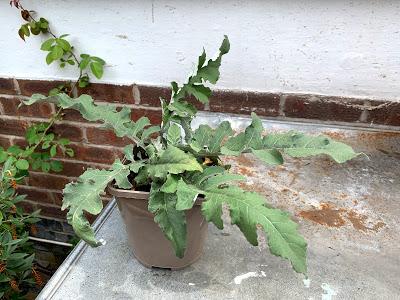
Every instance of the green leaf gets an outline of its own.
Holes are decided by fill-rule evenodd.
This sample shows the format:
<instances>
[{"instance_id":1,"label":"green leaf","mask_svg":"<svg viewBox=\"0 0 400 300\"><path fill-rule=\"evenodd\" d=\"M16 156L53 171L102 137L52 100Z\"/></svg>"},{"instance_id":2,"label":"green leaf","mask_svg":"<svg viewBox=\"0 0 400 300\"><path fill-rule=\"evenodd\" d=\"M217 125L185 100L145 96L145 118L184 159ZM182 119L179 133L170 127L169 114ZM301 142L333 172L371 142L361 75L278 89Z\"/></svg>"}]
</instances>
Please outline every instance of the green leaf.
<instances>
[{"instance_id":1,"label":"green leaf","mask_svg":"<svg viewBox=\"0 0 400 300\"><path fill-rule=\"evenodd\" d=\"M71 148L68 148L68 150L67 148L65 152L69 157L73 157L74 155L74 150Z\"/></svg>"},{"instance_id":2,"label":"green leaf","mask_svg":"<svg viewBox=\"0 0 400 300\"><path fill-rule=\"evenodd\" d=\"M169 128L168 131L167 136L167 140L168 144L175 145L180 144L181 142L181 127L174 123L172 123Z\"/></svg>"},{"instance_id":3,"label":"green leaf","mask_svg":"<svg viewBox=\"0 0 400 300\"><path fill-rule=\"evenodd\" d=\"M79 111L86 120L94 122L99 121L103 122L103 126L106 128L112 128L117 136L120 137L126 136L132 139L137 143L141 143L141 135L145 127L150 124L148 118L144 117L140 118L136 123L131 120L131 111L127 106L119 110L115 105L106 104L108 105L99 105L95 104L91 96L83 95L77 98L72 98L63 93L59 94L54 96L48 97L39 94L35 94L27 100L23 100L24 105L31 105L35 103L48 102L54 103L58 106L64 109L70 108Z\"/></svg>"},{"instance_id":4,"label":"green leaf","mask_svg":"<svg viewBox=\"0 0 400 300\"><path fill-rule=\"evenodd\" d=\"M203 85L195 84L191 85L186 86L186 90L189 95L193 95L196 99L205 104L209 102L208 100L212 93L210 88Z\"/></svg>"},{"instance_id":5,"label":"green leaf","mask_svg":"<svg viewBox=\"0 0 400 300\"><path fill-rule=\"evenodd\" d=\"M167 179L163 185L161 186L160 191L166 193L175 193L177 189L178 181L178 176L169 174L167 175Z\"/></svg>"},{"instance_id":6,"label":"green leaf","mask_svg":"<svg viewBox=\"0 0 400 300\"><path fill-rule=\"evenodd\" d=\"M90 59L93 61L98 63L102 65L104 65L107 63L102 59L100 58L95 56L91 56Z\"/></svg>"},{"instance_id":7,"label":"green leaf","mask_svg":"<svg viewBox=\"0 0 400 300\"><path fill-rule=\"evenodd\" d=\"M53 161L53 159L50 163L51 170L55 172L61 172L63 170L63 166L62 162L58 161Z\"/></svg>"},{"instance_id":8,"label":"green leaf","mask_svg":"<svg viewBox=\"0 0 400 300\"><path fill-rule=\"evenodd\" d=\"M28 170L29 168L29 163L28 161L24 159L21 159L16 162L16 167L21 170Z\"/></svg>"},{"instance_id":9,"label":"green leaf","mask_svg":"<svg viewBox=\"0 0 400 300\"><path fill-rule=\"evenodd\" d=\"M257 225L261 226L268 238L268 243L271 253L290 260L294 269L298 272L306 273L307 269L306 264L306 242L297 231L297 224L291 220L287 213L280 210L267 207L264 198L256 193L244 191L237 187L230 186L219 187L206 183L211 179L207 179L203 184L204 188L200 193L205 195L206 200L202 205L202 211L207 220L213 222L218 228L223 229L222 212L222 206L226 203L229 207L231 220L232 224L237 225L250 243L253 245L258 245L257 234ZM227 176L226 175L215 175L217 176Z\"/></svg>"},{"instance_id":10,"label":"green leaf","mask_svg":"<svg viewBox=\"0 0 400 300\"><path fill-rule=\"evenodd\" d=\"M186 171L202 171L201 165L199 164L194 156L179 149L173 146L168 146L166 150L162 152L162 154L147 166L146 166L148 174L153 178L165 178L168 173L173 174L178 174L182 173Z\"/></svg>"},{"instance_id":11,"label":"green leaf","mask_svg":"<svg viewBox=\"0 0 400 300\"><path fill-rule=\"evenodd\" d=\"M42 172L45 172L46 173L50 171L51 169L51 163L49 162L42 162L41 164L41 168Z\"/></svg>"},{"instance_id":12,"label":"green leaf","mask_svg":"<svg viewBox=\"0 0 400 300\"><path fill-rule=\"evenodd\" d=\"M79 65L79 68L82 70L86 69L90 62L90 57L84 57L81 61ZM82 55L81 56L82 58Z\"/></svg>"},{"instance_id":13,"label":"green leaf","mask_svg":"<svg viewBox=\"0 0 400 300\"><path fill-rule=\"evenodd\" d=\"M126 146L125 146L123 150L123 152L125 156L128 160L132 162L135 161L134 155L133 152L133 144L131 144Z\"/></svg>"},{"instance_id":14,"label":"green leaf","mask_svg":"<svg viewBox=\"0 0 400 300\"><path fill-rule=\"evenodd\" d=\"M8 156L7 152L5 151L0 147L0 163L2 163L6 161Z\"/></svg>"},{"instance_id":15,"label":"green leaf","mask_svg":"<svg viewBox=\"0 0 400 300\"><path fill-rule=\"evenodd\" d=\"M278 150L274 149L268 149L254 150L253 148L252 152L255 156L264 162L271 165L278 165L283 164L283 158L281 154Z\"/></svg>"},{"instance_id":16,"label":"green leaf","mask_svg":"<svg viewBox=\"0 0 400 300\"><path fill-rule=\"evenodd\" d=\"M191 185L187 185L182 178L181 178L178 183L176 188L177 190L176 194L177 196L176 210L187 210L192 208L197 198L201 191L193 186Z\"/></svg>"},{"instance_id":17,"label":"green leaf","mask_svg":"<svg viewBox=\"0 0 400 300\"><path fill-rule=\"evenodd\" d=\"M51 157L52 157L56 156L57 152L57 145L52 145L52 147L50 149L50 153Z\"/></svg>"},{"instance_id":18,"label":"green leaf","mask_svg":"<svg viewBox=\"0 0 400 300\"><path fill-rule=\"evenodd\" d=\"M130 189L132 188L132 184L129 181L127 177L128 177L130 173L130 169L123 165L119 159L118 159L113 163L112 168L113 169L121 169L122 171L115 176L115 180L118 187L124 189ZM125 167L126 169L123 168Z\"/></svg>"},{"instance_id":19,"label":"green leaf","mask_svg":"<svg viewBox=\"0 0 400 300\"><path fill-rule=\"evenodd\" d=\"M63 48L61 46L57 45L55 45L51 51L51 53L50 51L53 61L60 59L64 54Z\"/></svg>"},{"instance_id":20,"label":"green leaf","mask_svg":"<svg viewBox=\"0 0 400 300\"><path fill-rule=\"evenodd\" d=\"M46 51L50 51L53 44L55 40L54 38L51 38L42 43L41 48L41 50Z\"/></svg>"},{"instance_id":21,"label":"green leaf","mask_svg":"<svg viewBox=\"0 0 400 300\"><path fill-rule=\"evenodd\" d=\"M185 101L178 101L171 103L168 105L168 109L176 113L178 116L183 117L192 117L197 113L197 109L191 104Z\"/></svg>"},{"instance_id":22,"label":"green leaf","mask_svg":"<svg viewBox=\"0 0 400 300\"><path fill-rule=\"evenodd\" d=\"M317 136L310 136L300 133L292 132L281 134L270 134L264 137L263 142L263 147L270 149L280 149L290 156L295 157L305 157L324 154L329 156L338 163L343 163L360 155L360 153L356 153L351 147L343 143L335 141L323 135Z\"/></svg>"},{"instance_id":23,"label":"green leaf","mask_svg":"<svg viewBox=\"0 0 400 300\"><path fill-rule=\"evenodd\" d=\"M24 35L29 37L30 35L29 27L28 24L25 24L21 26L21 29Z\"/></svg>"},{"instance_id":24,"label":"green leaf","mask_svg":"<svg viewBox=\"0 0 400 300\"><path fill-rule=\"evenodd\" d=\"M227 121L223 121L215 130L211 129L208 125L200 125L193 135L193 139L191 143L191 147L198 152L206 152L215 154L220 152L222 142L225 138L230 137L233 133L230 123Z\"/></svg>"},{"instance_id":25,"label":"green leaf","mask_svg":"<svg viewBox=\"0 0 400 300\"><path fill-rule=\"evenodd\" d=\"M103 71L103 64L96 62L91 62L90 64L90 68L92 72L98 80L99 79L103 76L104 69Z\"/></svg>"},{"instance_id":26,"label":"green leaf","mask_svg":"<svg viewBox=\"0 0 400 300\"><path fill-rule=\"evenodd\" d=\"M255 113L252 113L252 121L250 125L246 128L244 134L243 132L227 140L221 150L223 154L230 155L239 155L243 152L247 150L252 149L258 150L262 148L262 136L263 126L261 121Z\"/></svg>"},{"instance_id":27,"label":"green leaf","mask_svg":"<svg viewBox=\"0 0 400 300\"><path fill-rule=\"evenodd\" d=\"M100 170L88 169L80 176L78 182L71 183L67 184L63 191L64 196L62 210L68 208L67 219L69 224L71 224L76 234L90 245L95 247L101 245L96 239L94 235L94 232L85 216L85 211L93 215L96 215L100 213L103 207L100 195L104 190L108 183L121 176L126 173L127 166L118 163L113 166L111 170Z\"/></svg>"},{"instance_id":28,"label":"green leaf","mask_svg":"<svg viewBox=\"0 0 400 300\"><path fill-rule=\"evenodd\" d=\"M71 46L69 42L66 40L61 38L57 38L59 39L56 39L56 43L66 52L69 52L71 50Z\"/></svg>"},{"instance_id":29,"label":"green leaf","mask_svg":"<svg viewBox=\"0 0 400 300\"><path fill-rule=\"evenodd\" d=\"M224 39L219 49L219 50L221 54L222 55L227 54L230 50L230 43L228 38L227 35L224 35Z\"/></svg>"},{"instance_id":30,"label":"green leaf","mask_svg":"<svg viewBox=\"0 0 400 300\"><path fill-rule=\"evenodd\" d=\"M152 186L149 199L149 204L148 209L155 215L154 220L159 226L168 240L170 240L175 251L176 257L182 258L184 255L186 247L186 217L184 212L176 210L175 206L177 199L176 195L168 193L159 192L159 187L153 183Z\"/></svg>"},{"instance_id":31,"label":"green leaf","mask_svg":"<svg viewBox=\"0 0 400 300\"><path fill-rule=\"evenodd\" d=\"M46 63L49 65L54 61L52 52L49 52L46 57Z\"/></svg>"}]
</instances>

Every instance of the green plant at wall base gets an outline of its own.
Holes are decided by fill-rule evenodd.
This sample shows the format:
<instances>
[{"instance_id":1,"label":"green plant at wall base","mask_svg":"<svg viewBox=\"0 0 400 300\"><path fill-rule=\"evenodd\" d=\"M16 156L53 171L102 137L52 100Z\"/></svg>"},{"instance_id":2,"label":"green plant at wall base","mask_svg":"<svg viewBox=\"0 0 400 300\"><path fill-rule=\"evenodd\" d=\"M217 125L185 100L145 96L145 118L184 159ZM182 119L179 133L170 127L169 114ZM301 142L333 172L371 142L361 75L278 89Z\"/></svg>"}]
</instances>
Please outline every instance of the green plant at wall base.
<instances>
[{"instance_id":1,"label":"green plant at wall base","mask_svg":"<svg viewBox=\"0 0 400 300\"><path fill-rule=\"evenodd\" d=\"M10 156L5 162L0 173L0 299L23 299L24 295L33 284L42 282L36 272L33 265L34 257L34 251L32 245L28 240L28 233L31 225L38 221L39 210L30 214L25 214L19 203L25 199L25 195L18 195L15 190L16 186L16 182L20 181L24 176L18 168L14 157Z\"/></svg>"},{"instance_id":2,"label":"green plant at wall base","mask_svg":"<svg viewBox=\"0 0 400 300\"><path fill-rule=\"evenodd\" d=\"M190 95L202 103L207 103L212 90L204 84L217 82L222 58L230 49L229 39L225 36L216 59L207 59L204 51L199 57L196 72L181 86L172 82L172 94L169 100L161 99L162 107L162 127L151 126L148 118L143 117L135 122L131 121L130 110L126 107L119 111L113 105L96 105L90 96L84 95L74 99L63 93L48 97L41 95L34 95L24 103L28 105L40 102L51 102L63 109L76 109L86 120L104 123L104 127L113 129L117 136L130 138L134 143L125 147L122 161L117 159L109 170L89 169L80 176L78 181L67 185L64 190L63 209L68 209L67 219L77 234L92 246L97 246L101 244L95 237L91 227L85 216L85 212L95 215L99 214L103 207L100 195L111 181L119 188L144 190L150 185L149 210L165 235L171 242L178 258L184 256L186 245L186 229L185 210L191 209L196 198L201 195L206 199L202 204L202 213L208 221L214 223L218 228L223 229L222 212L223 205L228 205L232 224L237 225L252 245L257 245L257 227L261 226L268 238L268 243L271 253L288 259L297 272L306 273L306 242L297 230L297 224L291 220L288 214L267 204L264 198L257 193L245 191L236 186L235 182L246 179L243 176L229 173L229 166L224 166L219 158L223 155L239 156L245 153L252 153L264 163L272 165L283 164L283 154L294 157L304 157L323 154L328 155L338 163L342 163L357 156L351 147L324 136L309 136L295 132L280 134L270 133L264 134L261 120L252 113L252 123L241 133L235 134L229 122L222 122L216 129L204 124L194 131L190 125L198 110L186 100ZM152 138L155 133L159 133L158 138Z\"/></svg>"}]
</instances>

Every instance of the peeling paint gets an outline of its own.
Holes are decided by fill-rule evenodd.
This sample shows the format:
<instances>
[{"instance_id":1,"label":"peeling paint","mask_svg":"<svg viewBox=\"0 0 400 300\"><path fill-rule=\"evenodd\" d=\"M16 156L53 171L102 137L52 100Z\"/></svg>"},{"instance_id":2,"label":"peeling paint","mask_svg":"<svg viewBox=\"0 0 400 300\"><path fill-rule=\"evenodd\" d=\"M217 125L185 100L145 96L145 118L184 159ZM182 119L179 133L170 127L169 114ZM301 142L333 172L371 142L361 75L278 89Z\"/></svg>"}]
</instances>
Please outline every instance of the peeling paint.
<instances>
[{"instance_id":1,"label":"peeling paint","mask_svg":"<svg viewBox=\"0 0 400 300\"><path fill-rule=\"evenodd\" d=\"M239 284L241 284L243 280L254 277L266 277L266 273L263 271L259 272L250 272L240 275L236 276L234 279L234 283L238 285Z\"/></svg>"}]
</instances>

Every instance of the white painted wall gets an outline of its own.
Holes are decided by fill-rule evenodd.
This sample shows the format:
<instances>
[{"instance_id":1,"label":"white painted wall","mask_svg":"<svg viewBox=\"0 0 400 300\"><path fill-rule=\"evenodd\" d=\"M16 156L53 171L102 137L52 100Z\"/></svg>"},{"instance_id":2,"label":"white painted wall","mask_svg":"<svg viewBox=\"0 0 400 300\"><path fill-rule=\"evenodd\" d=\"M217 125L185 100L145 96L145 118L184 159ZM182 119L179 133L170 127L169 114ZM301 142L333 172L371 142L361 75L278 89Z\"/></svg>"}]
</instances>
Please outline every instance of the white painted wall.
<instances>
[{"instance_id":1,"label":"white painted wall","mask_svg":"<svg viewBox=\"0 0 400 300\"><path fill-rule=\"evenodd\" d=\"M141 83L157 85L168 85L171 80L183 81L187 73L192 70L203 45L212 53L216 51L224 33L229 36L232 46L231 51L224 61L219 88L265 91L318 93L332 95L362 96L400 100L400 1L289 0L257 1L210 0L206 1L174 0L128 0L22 0L23 4L49 19L58 34L70 33L74 44L83 51L104 58L109 64L103 81L121 83ZM16 34L21 22L17 11L9 6L7 0L1 0L0 5L0 76L13 76L25 78L73 78L75 73L62 71L55 66L47 67L44 61L45 53L39 51L40 41L37 37L29 38L25 44Z\"/></svg>"}]
</instances>

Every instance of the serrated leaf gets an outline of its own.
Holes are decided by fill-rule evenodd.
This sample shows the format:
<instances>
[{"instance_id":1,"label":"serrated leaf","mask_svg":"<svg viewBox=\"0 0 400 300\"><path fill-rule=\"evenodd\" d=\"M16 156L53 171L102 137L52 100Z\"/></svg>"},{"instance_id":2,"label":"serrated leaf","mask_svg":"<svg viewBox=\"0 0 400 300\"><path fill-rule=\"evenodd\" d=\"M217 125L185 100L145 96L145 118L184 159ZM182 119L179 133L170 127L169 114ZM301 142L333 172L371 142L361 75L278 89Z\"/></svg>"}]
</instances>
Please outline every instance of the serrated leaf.
<instances>
[{"instance_id":1,"label":"serrated leaf","mask_svg":"<svg viewBox=\"0 0 400 300\"><path fill-rule=\"evenodd\" d=\"M351 147L343 143L335 141L323 135L315 136L309 136L301 133L291 132L281 134L269 134L263 138L263 148L272 148L281 149L290 156L295 157L305 157L324 154L329 156L338 163L343 163L360 155L360 153L356 153Z\"/></svg>"},{"instance_id":2,"label":"serrated leaf","mask_svg":"<svg viewBox=\"0 0 400 300\"><path fill-rule=\"evenodd\" d=\"M94 236L94 232L84 214L85 211L93 215L96 215L100 213L103 207L100 195L104 190L109 182L126 173L127 166L120 164L114 164L111 170L100 170L88 169L80 176L78 182L71 183L67 184L63 191L64 196L62 209L69 209L67 216L68 223L71 224L76 234L90 245L97 248L100 244Z\"/></svg>"},{"instance_id":3,"label":"serrated leaf","mask_svg":"<svg viewBox=\"0 0 400 300\"><path fill-rule=\"evenodd\" d=\"M206 53L204 48L203 47L203 51L202 53L199 57L198 62L198 69L200 69L204 64L206 60Z\"/></svg>"},{"instance_id":4,"label":"serrated leaf","mask_svg":"<svg viewBox=\"0 0 400 300\"><path fill-rule=\"evenodd\" d=\"M153 183L150 194L148 210L155 215L154 220L159 226L168 240L170 240L177 257L182 258L184 255L186 247L186 217L184 211L179 211L175 208L177 199L176 195L168 193L159 192L159 187Z\"/></svg>"},{"instance_id":5,"label":"serrated leaf","mask_svg":"<svg viewBox=\"0 0 400 300\"><path fill-rule=\"evenodd\" d=\"M167 179L163 185L161 186L160 191L166 193L175 193L177 189L178 181L178 176L170 174L168 174L167 177Z\"/></svg>"},{"instance_id":6,"label":"serrated leaf","mask_svg":"<svg viewBox=\"0 0 400 300\"><path fill-rule=\"evenodd\" d=\"M79 111L86 120L95 122L98 121L102 121L105 128L112 128L117 136L120 137L126 136L135 140L135 142L139 142L141 134L146 126L150 124L150 123L147 117L140 118L136 123L131 120L131 112L128 107L124 107L118 111L116 106L108 104L106 105L99 105L95 104L91 96L87 95L82 95L77 98L72 98L63 93L61 93L54 96L48 97L39 94L35 94L27 100L23 100L24 105L31 105L35 103L46 102L51 102L64 109L70 108Z\"/></svg>"},{"instance_id":7,"label":"serrated leaf","mask_svg":"<svg viewBox=\"0 0 400 300\"><path fill-rule=\"evenodd\" d=\"M177 200L176 207L177 210L187 210L192 208L197 198L201 191L192 185L190 185L186 184L182 178L181 178L178 183L176 189Z\"/></svg>"},{"instance_id":8,"label":"serrated leaf","mask_svg":"<svg viewBox=\"0 0 400 300\"><path fill-rule=\"evenodd\" d=\"M193 149L198 152L218 153L221 149L221 145L224 139L231 136L233 133L229 121L223 121L214 131L209 125L200 125L198 129L195 130L191 144L190 144Z\"/></svg>"},{"instance_id":9,"label":"serrated leaf","mask_svg":"<svg viewBox=\"0 0 400 300\"><path fill-rule=\"evenodd\" d=\"M199 164L194 156L179 149L173 146L168 146L166 150L156 159L146 166L148 174L153 178L165 178L169 174L178 174L182 173L186 171L202 171L201 165Z\"/></svg>"},{"instance_id":10,"label":"serrated leaf","mask_svg":"<svg viewBox=\"0 0 400 300\"><path fill-rule=\"evenodd\" d=\"M130 173L130 169L123 165L119 159L115 159L117 160L113 163L112 168L114 170L120 170L122 171L115 175L115 178L116 184L119 188L124 189L130 189L132 188L132 184L129 181L127 177L128 177Z\"/></svg>"},{"instance_id":11,"label":"serrated leaf","mask_svg":"<svg viewBox=\"0 0 400 300\"><path fill-rule=\"evenodd\" d=\"M173 145L175 145L180 144L181 140L181 127L174 123L172 123L169 128L167 134L167 140L168 144Z\"/></svg>"},{"instance_id":12,"label":"serrated leaf","mask_svg":"<svg viewBox=\"0 0 400 300\"><path fill-rule=\"evenodd\" d=\"M178 101L171 103L168 105L168 109L176 113L178 116L183 117L192 117L197 113L197 109L191 104L185 101Z\"/></svg>"},{"instance_id":13,"label":"serrated leaf","mask_svg":"<svg viewBox=\"0 0 400 300\"><path fill-rule=\"evenodd\" d=\"M192 95L198 100L204 104L206 104L209 102L208 100L212 93L210 88L203 85L195 84L191 84L193 85L186 85L186 90L189 95Z\"/></svg>"},{"instance_id":14,"label":"serrated leaf","mask_svg":"<svg viewBox=\"0 0 400 300\"><path fill-rule=\"evenodd\" d=\"M257 234L257 225L261 225L268 238L268 243L271 253L289 259L293 267L297 272L306 273L306 243L297 230L297 224L291 220L287 213L285 213L280 210L267 207L264 198L256 193L244 191L237 187L230 186L221 188L205 184L206 188L200 192L205 195L205 201L202 205L202 211L207 220L213 222L218 228L223 229L222 212L222 205L226 203L229 207L232 224L237 225L251 244L258 245Z\"/></svg>"},{"instance_id":15,"label":"serrated leaf","mask_svg":"<svg viewBox=\"0 0 400 300\"><path fill-rule=\"evenodd\" d=\"M252 152L256 157L265 163L272 165L278 165L283 164L284 161L282 156L280 152L278 150L274 149L263 149L257 150L253 149Z\"/></svg>"},{"instance_id":16,"label":"serrated leaf","mask_svg":"<svg viewBox=\"0 0 400 300\"><path fill-rule=\"evenodd\" d=\"M123 150L123 152L125 156L128 160L132 162L135 161L133 151L133 146L134 148L133 144L132 144L125 146Z\"/></svg>"}]
</instances>

